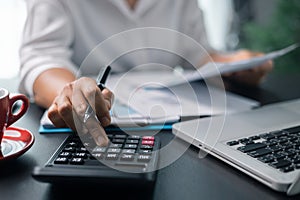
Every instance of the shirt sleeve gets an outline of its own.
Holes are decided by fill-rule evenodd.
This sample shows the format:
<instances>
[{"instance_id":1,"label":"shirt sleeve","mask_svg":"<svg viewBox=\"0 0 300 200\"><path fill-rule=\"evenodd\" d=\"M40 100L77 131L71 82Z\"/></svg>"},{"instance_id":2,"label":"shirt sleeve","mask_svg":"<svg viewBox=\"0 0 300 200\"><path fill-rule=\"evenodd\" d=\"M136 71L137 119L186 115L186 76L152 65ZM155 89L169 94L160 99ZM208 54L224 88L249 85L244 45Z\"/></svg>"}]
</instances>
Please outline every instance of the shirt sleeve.
<instances>
[{"instance_id":1,"label":"shirt sleeve","mask_svg":"<svg viewBox=\"0 0 300 200\"><path fill-rule=\"evenodd\" d=\"M78 68L71 61L72 50L70 48L74 36L72 24L66 10L62 4L56 0L27 0L27 19L24 28L22 42L19 53L20 57L20 76L19 91L29 96L29 97L32 102L34 98L33 87L34 82L39 75L46 70L52 68L64 68L68 69L75 74Z\"/></svg>"},{"instance_id":2,"label":"shirt sleeve","mask_svg":"<svg viewBox=\"0 0 300 200\"><path fill-rule=\"evenodd\" d=\"M207 59L207 56L212 53L217 53L217 52L210 44L208 40L207 35L206 29L204 21L204 16L202 10L199 6L197 1L195 0L191 0L189 1L185 1L185 11L183 12L187 13L186 17L184 18L183 25L184 23L183 28L184 28L183 32L194 40L197 44L198 45L189 45L186 49L186 53L193 62L194 63L199 63L199 64L203 61L201 60Z\"/></svg>"}]
</instances>

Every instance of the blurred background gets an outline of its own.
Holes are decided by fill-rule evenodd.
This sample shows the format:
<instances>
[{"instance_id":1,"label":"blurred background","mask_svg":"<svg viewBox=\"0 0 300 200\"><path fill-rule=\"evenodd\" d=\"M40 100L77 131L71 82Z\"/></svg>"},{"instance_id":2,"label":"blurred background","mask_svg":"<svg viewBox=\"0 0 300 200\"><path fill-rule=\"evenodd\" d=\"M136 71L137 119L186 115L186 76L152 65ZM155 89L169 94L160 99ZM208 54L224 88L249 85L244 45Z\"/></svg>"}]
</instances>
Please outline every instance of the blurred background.
<instances>
[{"instance_id":1,"label":"blurred background","mask_svg":"<svg viewBox=\"0 0 300 200\"><path fill-rule=\"evenodd\" d=\"M26 9L24 0L0 0L0 23L1 27L0 32L0 78L10 78L16 76L18 73L19 67L19 63L18 50L20 43L21 39L21 35L26 16Z\"/></svg>"},{"instance_id":2,"label":"blurred background","mask_svg":"<svg viewBox=\"0 0 300 200\"><path fill-rule=\"evenodd\" d=\"M203 10L205 17L205 23L208 33L210 42L212 46L221 51L233 51L240 48L245 48L257 51L267 52L285 47L296 42L300 43L300 0L198 0L200 6ZM0 36L0 78L10 78L18 75L19 66L18 49L20 44L23 26L26 19L26 6L24 0L0 0L0 23L1 27ZM300 52L298 48L296 51L275 60L275 73L291 73L300 72Z\"/></svg>"},{"instance_id":3,"label":"blurred background","mask_svg":"<svg viewBox=\"0 0 300 200\"><path fill-rule=\"evenodd\" d=\"M206 24L210 41L213 46L219 50L230 51L242 48L246 48L255 51L267 52L283 48L294 43L300 43L300 0L199 0L199 5L203 8L206 18ZM300 47L297 50L275 60L274 62L275 66L274 71L276 73L300 73Z\"/></svg>"}]
</instances>

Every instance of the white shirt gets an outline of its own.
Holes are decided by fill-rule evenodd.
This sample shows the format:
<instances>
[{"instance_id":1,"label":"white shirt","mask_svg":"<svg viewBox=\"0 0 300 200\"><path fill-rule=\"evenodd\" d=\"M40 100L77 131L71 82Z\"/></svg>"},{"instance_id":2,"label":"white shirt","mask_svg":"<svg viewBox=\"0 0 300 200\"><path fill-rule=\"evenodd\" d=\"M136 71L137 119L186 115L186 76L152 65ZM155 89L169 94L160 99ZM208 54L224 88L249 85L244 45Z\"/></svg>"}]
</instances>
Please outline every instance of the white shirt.
<instances>
[{"instance_id":1,"label":"white shirt","mask_svg":"<svg viewBox=\"0 0 300 200\"><path fill-rule=\"evenodd\" d=\"M193 64L200 61L204 55L194 43L199 44L208 51L212 50L208 43L203 22L202 12L199 8L196 0L139 0L134 10L130 9L125 0L27 0L28 17L25 25L22 44L20 50L20 59L21 63L20 76L21 80L19 90L33 99L33 84L36 78L44 71L51 68L67 68L78 75L97 74L100 66L111 65L113 72L124 72L141 65L149 63L158 63L162 65L173 67L182 63L185 58Z\"/></svg>"}]
</instances>

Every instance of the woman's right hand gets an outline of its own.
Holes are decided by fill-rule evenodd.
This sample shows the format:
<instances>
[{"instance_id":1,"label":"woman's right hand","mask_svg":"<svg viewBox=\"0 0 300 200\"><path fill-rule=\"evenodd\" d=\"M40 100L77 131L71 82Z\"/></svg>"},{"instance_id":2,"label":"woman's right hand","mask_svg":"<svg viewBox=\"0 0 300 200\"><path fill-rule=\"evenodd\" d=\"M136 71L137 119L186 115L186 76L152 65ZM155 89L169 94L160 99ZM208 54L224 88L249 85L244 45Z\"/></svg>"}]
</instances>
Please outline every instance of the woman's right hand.
<instances>
[{"instance_id":1,"label":"woman's right hand","mask_svg":"<svg viewBox=\"0 0 300 200\"><path fill-rule=\"evenodd\" d=\"M89 133L94 139L97 145L101 146L105 146L108 144L108 140L107 136L103 127L110 125L111 120L109 111L111 108L114 96L112 92L106 88L102 92L98 87L95 80L87 77L84 77L79 79L65 85L60 94L56 97L51 105L48 110L48 117L56 127L69 127L73 130L80 134L84 134ZM94 112L87 117L87 111L90 105Z\"/></svg>"}]
</instances>

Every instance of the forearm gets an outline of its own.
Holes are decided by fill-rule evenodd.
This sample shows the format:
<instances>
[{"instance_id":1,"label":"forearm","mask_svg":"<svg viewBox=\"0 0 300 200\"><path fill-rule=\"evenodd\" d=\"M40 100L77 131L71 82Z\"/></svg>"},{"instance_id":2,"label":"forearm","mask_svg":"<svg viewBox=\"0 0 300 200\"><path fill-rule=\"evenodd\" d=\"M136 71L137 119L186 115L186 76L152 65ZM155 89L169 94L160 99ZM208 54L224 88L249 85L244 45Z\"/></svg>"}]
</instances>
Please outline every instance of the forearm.
<instances>
[{"instance_id":1,"label":"forearm","mask_svg":"<svg viewBox=\"0 0 300 200\"><path fill-rule=\"evenodd\" d=\"M60 92L66 84L71 82L75 80L75 78L76 78L74 74L68 70L63 68L53 68L55 69L50 69L46 71L39 75L37 79L35 81L33 87L35 103L40 106L46 108L48 108L52 103L54 99Z\"/></svg>"}]
</instances>

